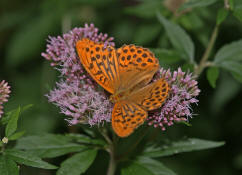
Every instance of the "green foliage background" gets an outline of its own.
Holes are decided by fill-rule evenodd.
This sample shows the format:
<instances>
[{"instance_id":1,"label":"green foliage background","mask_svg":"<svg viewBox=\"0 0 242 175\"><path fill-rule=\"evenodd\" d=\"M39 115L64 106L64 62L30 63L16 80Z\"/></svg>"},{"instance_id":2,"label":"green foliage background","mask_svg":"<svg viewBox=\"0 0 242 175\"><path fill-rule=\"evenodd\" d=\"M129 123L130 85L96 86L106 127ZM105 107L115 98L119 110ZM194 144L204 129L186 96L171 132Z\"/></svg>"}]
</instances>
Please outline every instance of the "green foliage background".
<instances>
[{"instance_id":1,"label":"green foliage background","mask_svg":"<svg viewBox=\"0 0 242 175\"><path fill-rule=\"evenodd\" d=\"M160 57L161 66L175 68L179 66L184 68L189 66L180 60L180 55L174 54L174 49L168 39L169 35L157 18L156 11L160 11L168 19L180 25L191 36L196 48L195 58L198 62L208 44L213 29L215 25L218 11L224 7L224 2L220 0L215 0L208 6L209 0L204 1L204 7L195 7L187 12L177 17L172 14L163 4L162 0L145 0L141 1L129 0L50 0L35 1L2 0L0 4L0 80L4 79L10 83L12 92L10 100L5 106L6 111L17 108L19 104L23 105L34 104L32 108L24 113L23 117L19 119L19 130L25 130L27 135L50 133L56 133L60 134L79 131L79 127L69 127L57 108L53 105L48 103L44 95L53 87L58 75L56 71L51 68L48 63L40 54L45 50L47 35L58 36L74 27L81 27L86 23L93 23L103 32L113 36L117 47L123 44L135 44L150 48L163 48ZM242 141L242 110L241 106L242 92L241 84L237 80L242 80L241 76L221 69L217 70L211 68L205 70L198 79L201 91L199 105L194 107L194 116L190 121L192 127L177 124L169 128L164 132L160 131L159 138L178 139L186 136L226 142L225 146L219 148L197 152L182 154L167 158L160 158L165 165L179 174L194 175L214 174L225 175L229 174L238 175L242 173L242 151L241 147ZM230 11L225 21L221 24L216 42L211 55L212 60L218 49L226 44L242 39L242 3L238 0L233 0L234 11ZM100 152L97 157L96 163L90 167L86 174L94 174L103 170L103 175L107 167L101 159L108 159L107 154ZM21 168L21 174L50 175L53 171L26 167ZM51 161L60 163L67 157L61 157ZM219 19L223 19L225 15L221 10ZM206 77L210 77L211 87ZM216 79L218 73L216 85L212 79ZM4 132L0 127L1 137Z\"/></svg>"}]
</instances>

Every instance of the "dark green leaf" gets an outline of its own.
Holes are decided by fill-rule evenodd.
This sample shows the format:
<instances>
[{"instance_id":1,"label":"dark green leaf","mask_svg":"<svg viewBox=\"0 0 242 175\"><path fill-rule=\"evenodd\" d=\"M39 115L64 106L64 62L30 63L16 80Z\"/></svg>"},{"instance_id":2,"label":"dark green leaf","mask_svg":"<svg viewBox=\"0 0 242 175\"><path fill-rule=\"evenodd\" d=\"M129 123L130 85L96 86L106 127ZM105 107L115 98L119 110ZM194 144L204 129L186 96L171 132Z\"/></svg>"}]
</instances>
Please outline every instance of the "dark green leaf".
<instances>
[{"instance_id":1,"label":"dark green leaf","mask_svg":"<svg viewBox=\"0 0 242 175\"><path fill-rule=\"evenodd\" d=\"M150 147L145 150L143 154L143 155L151 157L160 157L167 156L184 152L188 152L200 150L213 148L221 146L225 144L224 142L218 142L203 140L194 138L191 138L183 140L174 142L171 143L171 144L163 146L164 147Z\"/></svg>"},{"instance_id":2,"label":"dark green leaf","mask_svg":"<svg viewBox=\"0 0 242 175\"><path fill-rule=\"evenodd\" d=\"M0 148L3 144L3 143L0 139Z\"/></svg>"},{"instance_id":3,"label":"dark green leaf","mask_svg":"<svg viewBox=\"0 0 242 175\"><path fill-rule=\"evenodd\" d=\"M219 49L215 56L215 58L214 62L219 65L221 63L225 61L242 61L242 40L238 40L226 45Z\"/></svg>"},{"instance_id":4,"label":"dark green leaf","mask_svg":"<svg viewBox=\"0 0 242 175\"><path fill-rule=\"evenodd\" d=\"M207 72L206 76L207 74L207 78L211 86L214 88L216 87L216 82L219 76L219 69L216 67L211 67L209 68L208 68Z\"/></svg>"},{"instance_id":5,"label":"dark green leaf","mask_svg":"<svg viewBox=\"0 0 242 175\"><path fill-rule=\"evenodd\" d=\"M192 8L203 7L211 5L217 1L218 0L190 0L188 1L182 5L180 9L178 10L183 10Z\"/></svg>"},{"instance_id":6,"label":"dark green leaf","mask_svg":"<svg viewBox=\"0 0 242 175\"><path fill-rule=\"evenodd\" d=\"M124 166L121 170L121 175L152 175L152 171L151 173L148 169L136 162L131 161L127 163L129 163L125 168Z\"/></svg>"},{"instance_id":7,"label":"dark green leaf","mask_svg":"<svg viewBox=\"0 0 242 175\"><path fill-rule=\"evenodd\" d=\"M180 26L169 21L165 18L159 13L157 13L157 16L159 20L164 27L169 38L169 39L174 47L177 49L182 56L183 59L190 61L190 63L193 63L194 61L194 45L190 37Z\"/></svg>"},{"instance_id":8,"label":"dark green leaf","mask_svg":"<svg viewBox=\"0 0 242 175\"><path fill-rule=\"evenodd\" d=\"M238 78L242 79L242 40L239 40L226 45L219 49L215 56L214 64L229 71Z\"/></svg>"},{"instance_id":9,"label":"dark green leaf","mask_svg":"<svg viewBox=\"0 0 242 175\"><path fill-rule=\"evenodd\" d=\"M69 174L74 175L79 175L83 173L88 169L95 159L97 152L97 150L93 149L91 150L86 150L82 152L78 153L74 155L70 158L61 163L61 166L59 170L57 171L57 175L65 175Z\"/></svg>"},{"instance_id":10,"label":"dark green leaf","mask_svg":"<svg viewBox=\"0 0 242 175\"><path fill-rule=\"evenodd\" d=\"M148 25L140 26L135 33L134 38L134 43L138 45L141 45L146 44L151 41L155 38L156 38L159 33L161 29L161 26L159 25L153 24L155 25Z\"/></svg>"},{"instance_id":11,"label":"dark green leaf","mask_svg":"<svg viewBox=\"0 0 242 175\"><path fill-rule=\"evenodd\" d=\"M18 108L12 113L11 114L10 118L5 130L5 136L8 137L12 135L16 130L17 128L18 119L20 114L20 107Z\"/></svg>"},{"instance_id":12,"label":"dark green leaf","mask_svg":"<svg viewBox=\"0 0 242 175\"><path fill-rule=\"evenodd\" d=\"M18 175L19 173L19 171L16 163L12 160L8 158L7 157L0 154L0 175Z\"/></svg>"},{"instance_id":13,"label":"dark green leaf","mask_svg":"<svg viewBox=\"0 0 242 175\"><path fill-rule=\"evenodd\" d=\"M225 20L228 15L228 10L227 10L224 8L220 9L218 12L216 21L217 25L219 25Z\"/></svg>"},{"instance_id":14,"label":"dark green leaf","mask_svg":"<svg viewBox=\"0 0 242 175\"><path fill-rule=\"evenodd\" d=\"M166 167L160 162L147 157L138 157L137 160L127 162L126 166L121 169L121 175L175 175L175 173Z\"/></svg>"},{"instance_id":15,"label":"dark green leaf","mask_svg":"<svg viewBox=\"0 0 242 175\"><path fill-rule=\"evenodd\" d=\"M30 104L26 105L22 107L21 108L21 112L23 112L31 108L32 106L33 108L33 104Z\"/></svg>"},{"instance_id":16,"label":"dark green leaf","mask_svg":"<svg viewBox=\"0 0 242 175\"><path fill-rule=\"evenodd\" d=\"M24 164L25 165L39 168L48 169L56 169L57 167L41 160L39 157L35 156L30 153L18 150L10 149L8 150L5 151L5 152L8 157L14 160L20 164Z\"/></svg>"},{"instance_id":17,"label":"dark green leaf","mask_svg":"<svg viewBox=\"0 0 242 175\"><path fill-rule=\"evenodd\" d=\"M71 138L75 141L79 143L93 144L98 145L104 145L107 143L103 140L99 139L94 139L85 135L79 134L74 134L73 133L65 135Z\"/></svg>"},{"instance_id":18,"label":"dark green leaf","mask_svg":"<svg viewBox=\"0 0 242 175\"><path fill-rule=\"evenodd\" d=\"M151 172L152 172L152 175L175 175L175 173L171 170L166 167L160 162L156 160L152 159L148 157L138 157L137 162L138 162L146 168Z\"/></svg>"},{"instance_id":19,"label":"dark green leaf","mask_svg":"<svg viewBox=\"0 0 242 175\"><path fill-rule=\"evenodd\" d=\"M16 144L15 148L25 150L32 153L32 154L42 158L50 158L60 156L71 152L75 152L83 150L87 148L86 146L73 143L71 143L72 139L66 136L50 134L45 134L47 135L37 136L29 136L21 138L17 141L17 146Z\"/></svg>"},{"instance_id":20,"label":"dark green leaf","mask_svg":"<svg viewBox=\"0 0 242 175\"><path fill-rule=\"evenodd\" d=\"M146 0L141 3L135 6L131 7L127 7L124 12L128 14L135 15L139 17L146 18L150 18L155 17L156 10L157 11L161 11L162 9L162 2L159 0Z\"/></svg>"},{"instance_id":21,"label":"dark green leaf","mask_svg":"<svg viewBox=\"0 0 242 175\"><path fill-rule=\"evenodd\" d=\"M242 6L238 6L240 7L235 7L233 13L234 16L241 22L242 22Z\"/></svg>"},{"instance_id":22,"label":"dark green leaf","mask_svg":"<svg viewBox=\"0 0 242 175\"><path fill-rule=\"evenodd\" d=\"M25 133L25 131L19 131L21 132L17 132L12 135L7 139L11 140L16 140L23 136Z\"/></svg>"}]
</instances>

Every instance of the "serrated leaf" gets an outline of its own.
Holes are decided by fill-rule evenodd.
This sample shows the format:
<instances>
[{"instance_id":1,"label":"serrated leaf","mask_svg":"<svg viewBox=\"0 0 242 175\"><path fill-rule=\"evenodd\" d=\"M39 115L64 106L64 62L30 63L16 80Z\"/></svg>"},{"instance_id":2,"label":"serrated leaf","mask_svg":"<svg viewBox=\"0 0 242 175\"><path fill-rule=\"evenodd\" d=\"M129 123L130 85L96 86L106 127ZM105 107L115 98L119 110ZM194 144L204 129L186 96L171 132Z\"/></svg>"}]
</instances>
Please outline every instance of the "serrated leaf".
<instances>
[{"instance_id":1,"label":"serrated leaf","mask_svg":"<svg viewBox=\"0 0 242 175\"><path fill-rule=\"evenodd\" d=\"M206 76L207 74L207 78L208 80L210 85L214 88L216 87L216 82L219 76L219 69L216 67L212 67L208 68L207 72Z\"/></svg>"},{"instance_id":2,"label":"serrated leaf","mask_svg":"<svg viewBox=\"0 0 242 175\"><path fill-rule=\"evenodd\" d=\"M124 10L125 13L128 14L135 15L139 17L146 18L150 18L155 17L156 10L157 11L161 11L162 9L162 2L159 0L147 0L149 1L144 1L141 3L135 6L130 7L126 7Z\"/></svg>"},{"instance_id":3,"label":"serrated leaf","mask_svg":"<svg viewBox=\"0 0 242 175\"><path fill-rule=\"evenodd\" d=\"M74 175L79 175L85 172L91 165L95 159L97 154L97 150L93 149L90 149L76 154L69 158L63 162L62 162L60 167L57 172L57 175L65 175L69 174Z\"/></svg>"},{"instance_id":4,"label":"serrated leaf","mask_svg":"<svg viewBox=\"0 0 242 175\"><path fill-rule=\"evenodd\" d=\"M159 33L161 29L161 26L159 25L154 24L152 25L148 25L140 26L135 33L134 38L134 43L138 45L142 45L146 44L151 41L155 38L156 38Z\"/></svg>"},{"instance_id":5,"label":"serrated leaf","mask_svg":"<svg viewBox=\"0 0 242 175\"><path fill-rule=\"evenodd\" d=\"M16 163L12 160L3 155L0 155L0 175L18 175L19 173L19 171Z\"/></svg>"},{"instance_id":6,"label":"serrated leaf","mask_svg":"<svg viewBox=\"0 0 242 175\"><path fill-rule=\"evenodd\" d=\"M23 164L29 166L45 169L57 169L57 167L41 160L39 157L35 156L30 153L18 150L13 149L9 149L5 151L6 155L7 156L12 159L19 163L19 164Z\"/></svg>"},{"instance_id":7,"label":"serrated leaf","mask_svg":"<svg viewBox=\"0 0 242 175\"><path fill-rule=\"evenodd\" d=\"M220 8L217 15L216 24L219 25L225 20L228 15L228 10L227 10L224 8L221 9Z\"/></svg>"},{"instance_id":8,"label":"serrated leaf","mask_svg":"<svg viewBox=\"0 0 242 175\"><path fill-rule=\"evenodd\" d=\"M188 1L181 6L179 10L181 10L179 11L192 8L203 7L208 6L213 4L218 0L190 0Z\"/></svg>"},{"instance_id":9,"label":"serrated leaf","mask_svg":"<svg viewBox=\"0 0 242 175\"><path fill-rule=\"evenodd\" d=\"M214 63L216 65L229 71L233 74L235 74L240 77L242 78L242 40L239 40L226 45L219 49L215 56Z\"/></svg>"},{"instance_id":10,"label":"serrated leaf","mask_svg":"<svg viewBox=\"0 0 242 175\"><path fill-rule=\"evenodd\" d=\"M181 55L183 59L187 60L191 63L195 62L194 61L194 44L191 39L190 37L180 26L169 21L160 14L162 13L157 13L157 16L159 20L163 25L170 40L173 46Z\"/></svg>"},{"instance_id":11,"label":"serrated leaf","mask_svg":"<svg viewBox=\"0 0 242 175\"><path fill-rule=\"evenodd\" d=\"M25 131L19 131L21 132L17 132L12 135L7 139L11 140L16 140L23 136L25 133Z\"/></svg>"},{"instance_id":12,"label":"serrated leaf","mask_svg":"<svg viewBox=\"0 0 242 175\"><path fill-rule=\"evenodd\" d=\"M20 113L20 107L19 107L15 110L13 110L15 111L11 113L10 118L6 127L5 132L5 136L8 137L10 136L16 131L17 127L18 120Z\"/></svg>"},{"instance_id":13,"label":"serrated leaf","mask_svg":"<svg viewBox=\"0 0 242 175\"><path fill-rule=\"evenodd\" d=\"M187 152L195 151L199 150L215 148L221 146L225 144L225 142L218 142L205 140L194 138L190 138L188 139L182 140L180 141L172 142L168 145L166 145L162 147L149 147L145 150L143 154L144 156L155 157L159 157L168 156L180 153Z\"/></svg>"},{"instance_id":14,"label":"serrated leaf","mask_svg":"<svg viewBox=\"0 0 242 175\"><path fill-rule=\"evenodd\" d=\"M235 41L229 44L225 45L221 48L218 51L215 56L214 62L217 64L219 64L224 61L242 61L242 40L237 40L239 41Z\"/></svg>"},{"instance_id":15,"label":"serrated leaf","mask_svg":"<svg viewBox=\"0 0 242 175\"><path fill-rule=\"evenodd\" d=\"M73 140L72 139L66 136L50 134L45 134L47 135L37 136L29 136L18 139L17 143L15 147L17 149L25 150L31 153L36 156L43 158L50 158L60 156L69 153L74 152L81 151L87 148L86 146L77 144L70 142Z\"/></svg>"}]
</instances>

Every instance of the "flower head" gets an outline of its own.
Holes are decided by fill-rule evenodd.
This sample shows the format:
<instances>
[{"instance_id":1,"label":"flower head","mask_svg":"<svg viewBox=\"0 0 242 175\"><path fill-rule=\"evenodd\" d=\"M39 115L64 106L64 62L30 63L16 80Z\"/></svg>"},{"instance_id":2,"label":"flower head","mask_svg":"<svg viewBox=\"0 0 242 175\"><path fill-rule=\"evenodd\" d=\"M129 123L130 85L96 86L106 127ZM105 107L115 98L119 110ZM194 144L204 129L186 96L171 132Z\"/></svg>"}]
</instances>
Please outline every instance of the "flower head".
<instances>
[{"instance_id":1,"label":"flower head","mask_svg":"<svg viewBox=\"0 0 242 175\"><path fill-rule=\"evenodd\" d=\"M178 68L178 70L173 72L173 73L169 70L165 70L161 68L157 74L155 78L159 77L163 77L168 83L170 87L170 89L169 96L163 106L159 109L154 112L154 114L148 117L148 123L149 125L153 125L155 127L159 127L163 130L165 130L166 126L170 126L174 124L174 122L187 121L192 115L192 110L191 105L192 103L196 103L199 101L195 98L199 95L200 91L197 86L197 82L192 74L186 73L181 70L181 68Z\"/></svg>"},{"instance_id":2,"label":"flower head","mask_svg":"<svg viewBox=\"0 0 242 175\"><path fill-rule=\"evenodd\" d=\"M4 80L0 82L0 117L2 116L3 112L3 103L7 102L9 97L9 95L11 91L10 92L10 87L7 82L5 82Z\"/></svg>"},{"instance_id":3,"label":"flower head","mask_svg":"<svg viewBox=\"0 0 242 175\"><path fill-rule=\"evenodd\" d=\"M61 73L61 77L60 81L56 84L56 88L50 92L47 96L49 101L60 107L61 113L71 117L66 120L71 124L84 123L88 123L91 125L99 124L105 121L110 121L111 115L111 104L108 99L103 90L98 90L97 91L98 87L96 83L86 72L82 66L78 57L75 50L75 46L77 41L83 38L88 38L93 41L98 42L103 42L107 45L114 46L113 38L108 36L107 34L98 33L98 29L94 27L94 24L88 25L87 24L82 28L75 28L62 36L54 37L49 37L46 52L41 55L51 62L51 66L53 66Z\"/></svg>"}]
</instances>

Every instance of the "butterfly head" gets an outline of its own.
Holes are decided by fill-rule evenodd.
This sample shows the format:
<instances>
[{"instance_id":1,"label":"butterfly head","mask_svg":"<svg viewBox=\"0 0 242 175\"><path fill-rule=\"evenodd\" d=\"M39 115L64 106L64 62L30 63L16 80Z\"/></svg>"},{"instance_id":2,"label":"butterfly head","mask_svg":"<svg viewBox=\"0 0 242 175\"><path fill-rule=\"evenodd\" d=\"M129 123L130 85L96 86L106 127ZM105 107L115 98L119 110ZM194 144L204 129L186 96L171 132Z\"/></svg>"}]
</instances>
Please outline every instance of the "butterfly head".
<instances>
[{"instance_id":1,"label":"butterfly head","mask_svg":"<svg viewBox=\"0 0 242 175\"><path fill-rule=\"evenodd\" d=\"M117 93L112 95L111 95L109 99L112 103L116 103L120 101L124 96L124 94L122 93Z\"/></svg>"}]
</instances>

